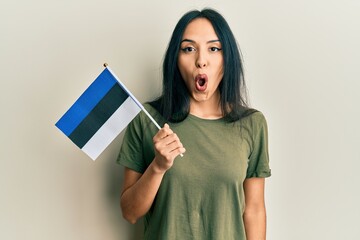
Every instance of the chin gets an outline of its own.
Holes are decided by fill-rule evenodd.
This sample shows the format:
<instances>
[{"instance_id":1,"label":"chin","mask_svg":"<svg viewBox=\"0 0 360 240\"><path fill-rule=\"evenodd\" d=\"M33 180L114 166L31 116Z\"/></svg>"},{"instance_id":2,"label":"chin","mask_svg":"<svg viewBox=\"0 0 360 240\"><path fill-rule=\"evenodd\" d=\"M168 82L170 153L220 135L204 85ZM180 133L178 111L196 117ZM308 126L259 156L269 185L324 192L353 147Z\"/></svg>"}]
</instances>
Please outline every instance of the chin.
<instances>
[{"instance_id":1,"label":"chin","mask_svg":"<svg viewBox=\"0 0 360 240\"><path fill-rule=\"evenodd\" d=\"M192 97L194 101L199 102L203 102L208 100L209 99L206 93L202 94L194 93Z\"/></svg>"}]
</instances>

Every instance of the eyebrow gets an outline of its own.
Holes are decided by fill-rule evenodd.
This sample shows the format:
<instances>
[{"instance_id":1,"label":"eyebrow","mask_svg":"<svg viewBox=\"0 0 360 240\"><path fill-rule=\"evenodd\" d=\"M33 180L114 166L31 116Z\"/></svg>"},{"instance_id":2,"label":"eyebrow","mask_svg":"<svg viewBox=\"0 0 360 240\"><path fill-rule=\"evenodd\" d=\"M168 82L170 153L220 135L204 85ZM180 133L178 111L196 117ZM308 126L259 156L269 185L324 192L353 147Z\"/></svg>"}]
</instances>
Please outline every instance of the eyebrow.
<instances>
[{"instance_id":1,"label":"eyebrow","mask_svg":"<svg viewBox=\"0 0 360 240\"><path fill-rule=\"evenodd\" d=\"M196 43L194 40L188 39L184 39L180 42L182 43L185 42ZM215 40L211 40L207 41L207 43L220 42L220 40L216 39Z\"/></svg>"}]
</instances>

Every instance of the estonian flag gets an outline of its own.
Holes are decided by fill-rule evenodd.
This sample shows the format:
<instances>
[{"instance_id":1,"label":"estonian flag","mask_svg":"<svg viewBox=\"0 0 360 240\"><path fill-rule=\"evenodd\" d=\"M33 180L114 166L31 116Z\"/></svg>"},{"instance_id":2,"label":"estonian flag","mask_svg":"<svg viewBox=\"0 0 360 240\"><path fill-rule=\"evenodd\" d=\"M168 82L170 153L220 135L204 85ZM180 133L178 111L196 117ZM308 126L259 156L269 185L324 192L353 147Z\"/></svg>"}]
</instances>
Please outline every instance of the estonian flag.
<instances>
[{"instance_id":1,"label":"estonian flag","mask_svg":"<svg viewBox=\"0 0 360 240\"><path fill-rule=\"evenodd\" d=\"M115 138L131 121L141 110L145 110L138 101L117 78L107 66L104 70L61 118L55 125L79 147L83 151L91 158L95 160L103 151Z\"/></svg>"}]
</instances>

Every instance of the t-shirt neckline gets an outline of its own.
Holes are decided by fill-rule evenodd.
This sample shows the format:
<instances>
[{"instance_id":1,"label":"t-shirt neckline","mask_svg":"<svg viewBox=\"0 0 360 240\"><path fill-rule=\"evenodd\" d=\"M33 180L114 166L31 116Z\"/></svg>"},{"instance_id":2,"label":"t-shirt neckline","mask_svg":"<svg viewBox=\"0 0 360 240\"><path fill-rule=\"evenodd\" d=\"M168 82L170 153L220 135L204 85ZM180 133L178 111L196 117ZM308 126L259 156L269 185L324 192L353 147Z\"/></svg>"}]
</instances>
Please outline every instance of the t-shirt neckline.
<instances>
[{"instance_id":1,"label":"t-shirt neckline","mask_svg":"<svg viewBox=\"0 0 360 240\"><path fill-rule=\"evenodd\" d=\"M188 118L193 119L198 121L209 122L220 122L224 120L224 117L217 118L211 119L213 118L207 119L209 118L202 118L194 115L190 113L188 114Z\"/></svg>"}]
</instances>

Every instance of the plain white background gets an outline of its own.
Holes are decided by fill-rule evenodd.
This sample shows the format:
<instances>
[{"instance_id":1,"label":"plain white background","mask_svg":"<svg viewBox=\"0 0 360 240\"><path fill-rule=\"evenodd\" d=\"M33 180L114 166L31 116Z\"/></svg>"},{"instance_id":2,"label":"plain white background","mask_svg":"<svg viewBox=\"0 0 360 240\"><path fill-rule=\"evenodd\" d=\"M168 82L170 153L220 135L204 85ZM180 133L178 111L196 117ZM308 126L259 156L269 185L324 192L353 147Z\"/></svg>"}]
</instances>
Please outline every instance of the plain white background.
<instances>
[{"instance_id":1,"label":"plain white background","mask_svg":"<svg viewBox=\"0 0 360 240\"><path fill-rule=\"evenodd\" d=\"M94 163L55 127L55 123L102 70L102 64L106 61L139 100L146 101L158 95L161 88L161 62L172 31L178 19L191 8L213 7L220 11L228 21L240 45L245 62L246 74L252 106L262 111L267 118L269 127L271 164L273 176L266 181L266 199L268 214L268 240L301 240L305 239L350 240L359 238L360 197L359 178L360 161L359 146L360 99L359 95L360 57L360 2L356 0L250 1L174 1L164 0L142 1L90 0L85 1L23 0L5 1L0 2L0 110L0 239L58 240L63 239L90 240L140 239L143 224L130 225L122 219L118 202L123 171L115 162L121 142L121 134Z\"/></svg>"}]
</instances>

